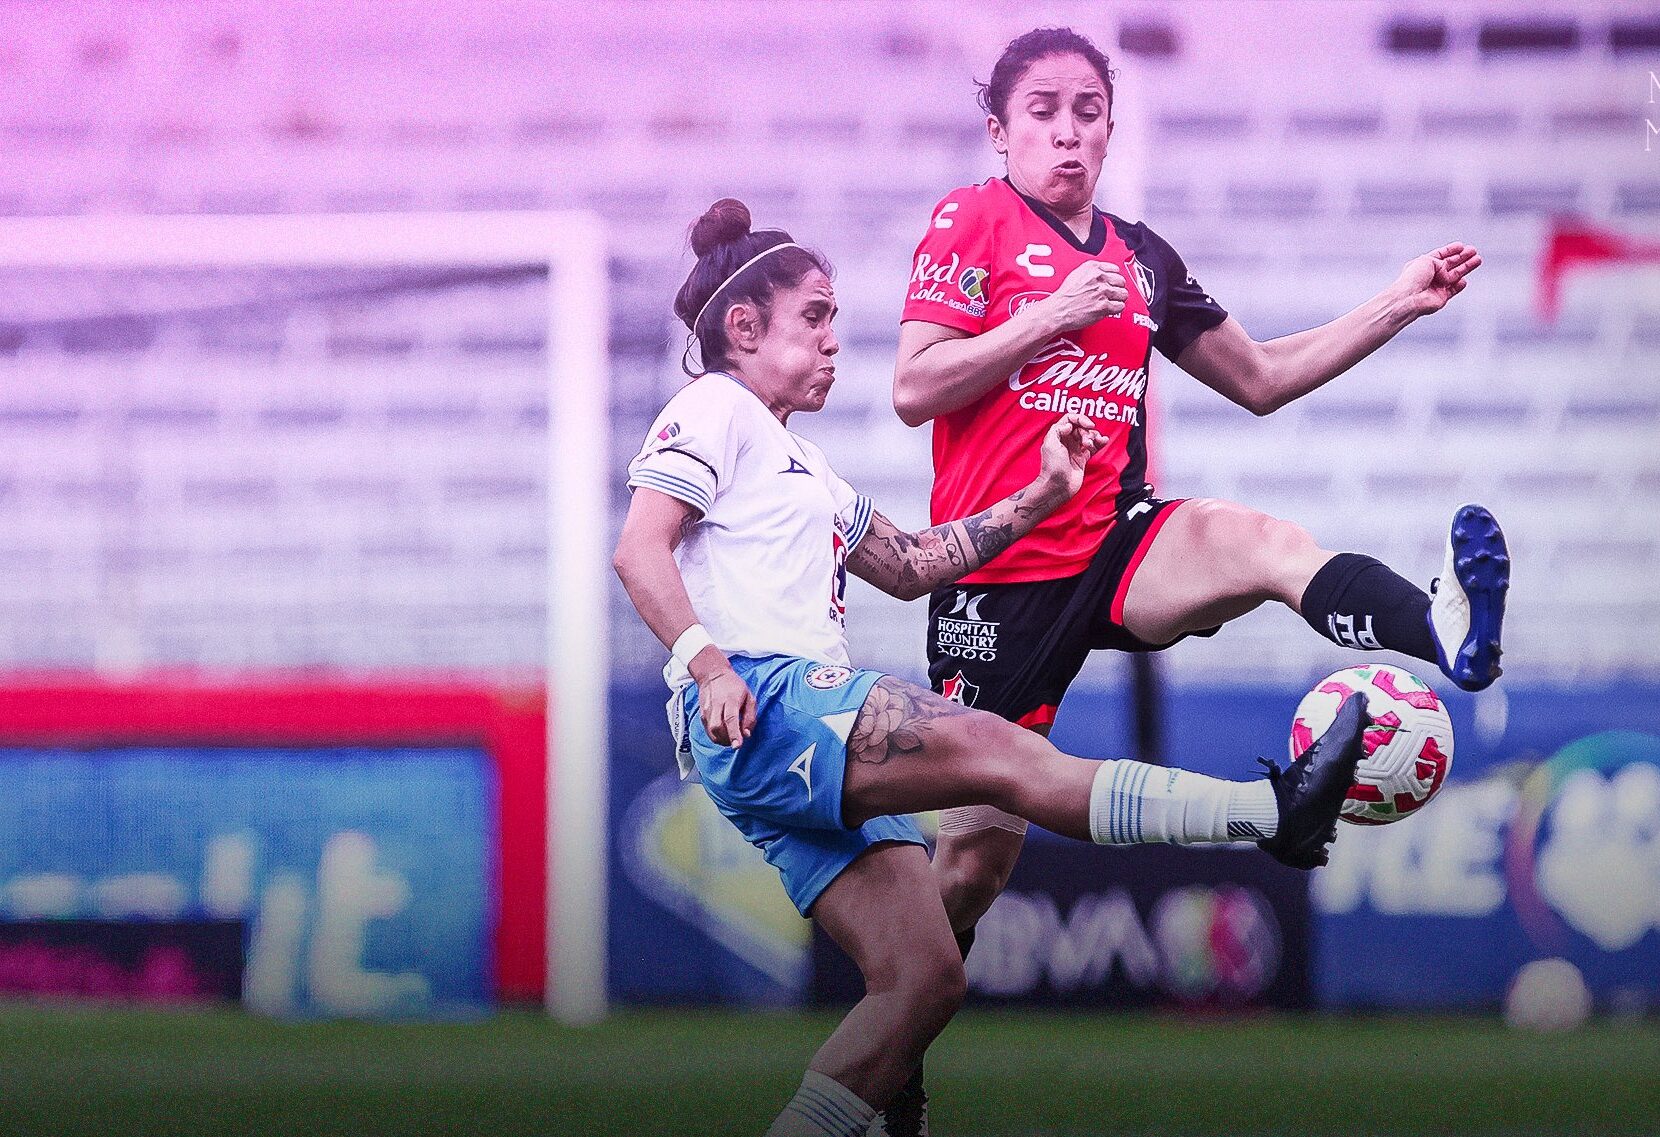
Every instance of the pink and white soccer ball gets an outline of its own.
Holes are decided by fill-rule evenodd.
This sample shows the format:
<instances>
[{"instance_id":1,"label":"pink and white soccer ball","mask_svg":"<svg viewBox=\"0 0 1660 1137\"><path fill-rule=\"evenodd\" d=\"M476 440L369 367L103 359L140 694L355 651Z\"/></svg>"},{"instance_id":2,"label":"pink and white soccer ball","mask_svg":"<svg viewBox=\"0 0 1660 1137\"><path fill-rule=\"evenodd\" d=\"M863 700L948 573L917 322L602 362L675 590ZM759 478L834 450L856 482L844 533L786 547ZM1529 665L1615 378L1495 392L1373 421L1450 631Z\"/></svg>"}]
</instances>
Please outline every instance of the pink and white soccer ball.
<instances>
[{"instance_id":1,"label":"pink and white soccer ball","mask_svg":"<svg viewBox=\"0 0 1660 1137\"><path fill-rule=\"evenodd\" d=\"M1341 819L1356 824L1384 824L1397 821L1420 809L1440 790L1452 765L1454 745L1450 719L1439 697L1424 681L1402 668L1380 664L1348 668L1334 673L1315 686L1298 705L1291 730L1290 753L1293 761L1328 728L1345 698L1358 691L1366 693L1370 720L1364 731L1364 754L1342 810Z\"/></svg>"}]
</instances>

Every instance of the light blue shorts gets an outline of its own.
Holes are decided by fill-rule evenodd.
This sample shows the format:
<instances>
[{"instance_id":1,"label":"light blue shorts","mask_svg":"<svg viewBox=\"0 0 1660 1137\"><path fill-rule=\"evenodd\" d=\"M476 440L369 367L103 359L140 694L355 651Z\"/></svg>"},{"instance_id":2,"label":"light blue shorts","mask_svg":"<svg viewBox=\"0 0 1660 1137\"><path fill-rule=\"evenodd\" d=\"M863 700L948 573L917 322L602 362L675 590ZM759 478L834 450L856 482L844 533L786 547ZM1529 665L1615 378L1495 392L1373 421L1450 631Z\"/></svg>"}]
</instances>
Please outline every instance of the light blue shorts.
<instances>
[{"instance_id":1,"label":"light blue shorts","mask_svg":"<svg viewBox=\"0 0 1660 1137\"><path fill-rule=\"evenodd\" d=\"M803 915L836 877L864 851L878 842L926 843L917 823L909 817L880 817L851 829L841 819L848 736L869 692L882 673L817 662L791 656L771 655L762 657L734 656L730 662L757 699L757 723L754 733L737 749L719 746L710 739L699 716L697 687L687 689L685 702L692 756L706 791L718 808L779 872L788 895Z\"/></svg>"}]
</instances>

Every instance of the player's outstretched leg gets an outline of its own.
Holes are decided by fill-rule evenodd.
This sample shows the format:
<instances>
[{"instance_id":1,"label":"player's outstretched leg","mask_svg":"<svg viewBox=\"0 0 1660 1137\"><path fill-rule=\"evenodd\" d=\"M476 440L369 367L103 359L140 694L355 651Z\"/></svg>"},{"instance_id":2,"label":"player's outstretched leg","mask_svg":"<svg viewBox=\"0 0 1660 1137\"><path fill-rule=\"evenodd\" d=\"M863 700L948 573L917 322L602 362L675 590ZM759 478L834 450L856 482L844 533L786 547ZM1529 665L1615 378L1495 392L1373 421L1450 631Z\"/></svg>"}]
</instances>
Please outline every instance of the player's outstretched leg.
<instances>
[{"instance_id":1,"label":"player's outstretched leg","mask_svg":"<svg viewBox=\"0 0 1660 1137\"><path fill-rule=\"evenodd\" d=\"M1103 844L1167 843L1186 844L1265 839L1268 852L1289 851L1287 863L1311 862L1331 839L1343 798L1361 755L1362 714L1340 714L1310 752L1310 761L1269 779L1239 782L1128 760L1093 761L1066 755L1041 736L991 714L954 704L916 685L886 675L872 687L849 737L842 798L842 820L851 827L880 816L975 804L989 804L1067 837ZM1331 782L1344 779L1334 797Z\"/></svg>"},{"instance_id":2,"label":"player's outstretched leg","mask_svg":"<svg viewBox=\"0 0 1660 1137\"><path fill-rule=\"evenodd\" d=\"M1485 689L1500 675L1500 640L1510 569L1508 549L1502 530L1488 509L1472 503L1457 510L1451 525L1442 573L1431 585L1432 599L1427 619L1436 643L1437 662L1445 674L1467 692Z\"/></svg>"},{"instance_id":3,"label":"player's outstretched leg","mask_svg":"<svg viewBox=\"0 0 1660 1137\"><path fill-rule=\"evenodd\" d=\"M1462 506L1451 523L1445 568L1431 595L1368 554L1326 551L1301 527L1227 501L1194 498L1176 507L1150 546L1126 593L1123 622L1127 630L1148 644L1169 644L1184 635L1217 627L1272 599L1296 610L1315 631L1343 647L1393 650L1436 665L1459 687L1473 691L1485 688L1499 676L1500 635L1510 562L1503 535L1489 511L1478 505Z\"/></svg>"},{"instance_id":4,"label":"player's outstretched leg","mask_svg":"<svg viewBox=\"0 0 1660 1137\"><path fill-rule=\"evenodd\" d=\"M1466 691L1481 691L1499 677L1500 639L1509 575L1509 555L1502 531L1488 509L1472 504L1458 509L1451 523L1442 574L1425 593L1374 558L1349 552L1335 555L1318 570L1303 591L1298 609L1313 628L1345 647L1393 649L1436 664L1451 681Z\"/></svg>"}]
</instances>

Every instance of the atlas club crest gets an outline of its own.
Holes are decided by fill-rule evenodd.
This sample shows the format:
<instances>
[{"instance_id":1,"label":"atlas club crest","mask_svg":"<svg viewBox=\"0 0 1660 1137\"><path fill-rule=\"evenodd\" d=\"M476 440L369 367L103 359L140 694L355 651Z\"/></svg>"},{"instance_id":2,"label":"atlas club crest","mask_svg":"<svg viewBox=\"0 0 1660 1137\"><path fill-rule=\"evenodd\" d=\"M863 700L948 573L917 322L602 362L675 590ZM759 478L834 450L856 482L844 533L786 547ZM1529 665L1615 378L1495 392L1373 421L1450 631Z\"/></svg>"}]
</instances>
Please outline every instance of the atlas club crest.
<instances>
[{"instance_id":1,"label":"atlas club crest","mask_svg":"<svg viewBox=\"0 0 1660 1137\"><path fill-rule=\"evenodd\" d=\"M956 675L946 680L942 685L941 696L947 700L965 706L974 706L980 689L978 685L969 682L960 670Z\"/></svg>"},{"instance_id":2,"label":"atlas club crest","mask_svg":"<svg viewBox=\"0 0 1660 1137\"><path fill-rule=\"evenodd\" d=\"M1142 296L1146 304L1151 306L1155 289L1155 278L1153 272L1131 253L1127 267L1131 270L1131 274L1138 291Z\"/></svg>"}]
</instances>

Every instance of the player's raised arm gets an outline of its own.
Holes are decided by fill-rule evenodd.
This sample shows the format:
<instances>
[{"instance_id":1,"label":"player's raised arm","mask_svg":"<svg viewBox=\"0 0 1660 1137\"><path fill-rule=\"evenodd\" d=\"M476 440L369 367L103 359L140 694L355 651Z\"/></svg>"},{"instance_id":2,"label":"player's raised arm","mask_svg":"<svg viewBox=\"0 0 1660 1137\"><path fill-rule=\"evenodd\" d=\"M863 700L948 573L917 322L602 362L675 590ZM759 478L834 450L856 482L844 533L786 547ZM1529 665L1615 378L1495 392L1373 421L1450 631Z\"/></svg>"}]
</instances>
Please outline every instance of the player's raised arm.
<instances>
[{"instance_id":1,"label":"player's raised arm","mask_svg":"<svg viewBox=\"0 0 1660 1137\"><path fill-rule=\"evenodd\" d=\"M1040 473L1031 483L979 513L912 533L902 531L879 512L874 513L868 530L848 558L847 569L880 590L904 600L916 599L983 567L1075 495L1082 484L1086 465L1104 440L1088 418L1078 414L1066 414L1051 427L1042 444Z\"/></svg>"},{"instance_id":2,"label":"player's raised arm","mask_svg":"<svg viewBox=\"0 0 1660 1137\"><path fill-rule=\"evenodd\" d=\"M1254 341L1237 321L1231 318L1197 337L1175 360L1181 368L1237 404L1259 415L1266 415L1320 387L1375 351L1417 318L1436 312L1466 287L1468 275L1482 264L1475 248L1455 242L1410 261L1393 284L1349 313L1318 327L1263 342Z\"/></svg>"},{"instance_id":3,"label":"player's raised arm","mask_svg":"<svg viewBox=\"0 0 1660 1137\"><path fill-rule=\"evenodd\" d=\"M683 662L699 687L701 715L710 737L722 745L736 745L751 734L757 717L753 693L733 669L726 655L703 633L673 553L699 518L697 509L667 494L644 487L635 489L613 558L613 566L638 612L655 636ZM690 634L693 642L680 642Z\"/></svg>"},{"instance_id":4,"label":"player's raised arm","mask_svg":"<svg viewBox=\"0 0 1660 1137\"><path fill-rule=\"evenodd\" d=\"M1111 265L1091 261L1073 270L1054 293L1025 307L1006 322L977 335L961 329L921 320L908 320L901 324L893 392L896 414L911 427L969 405L1021 367L1056 336L1123 312L1128 290L1122 274Z\"/></svg>"}]
</instances>

